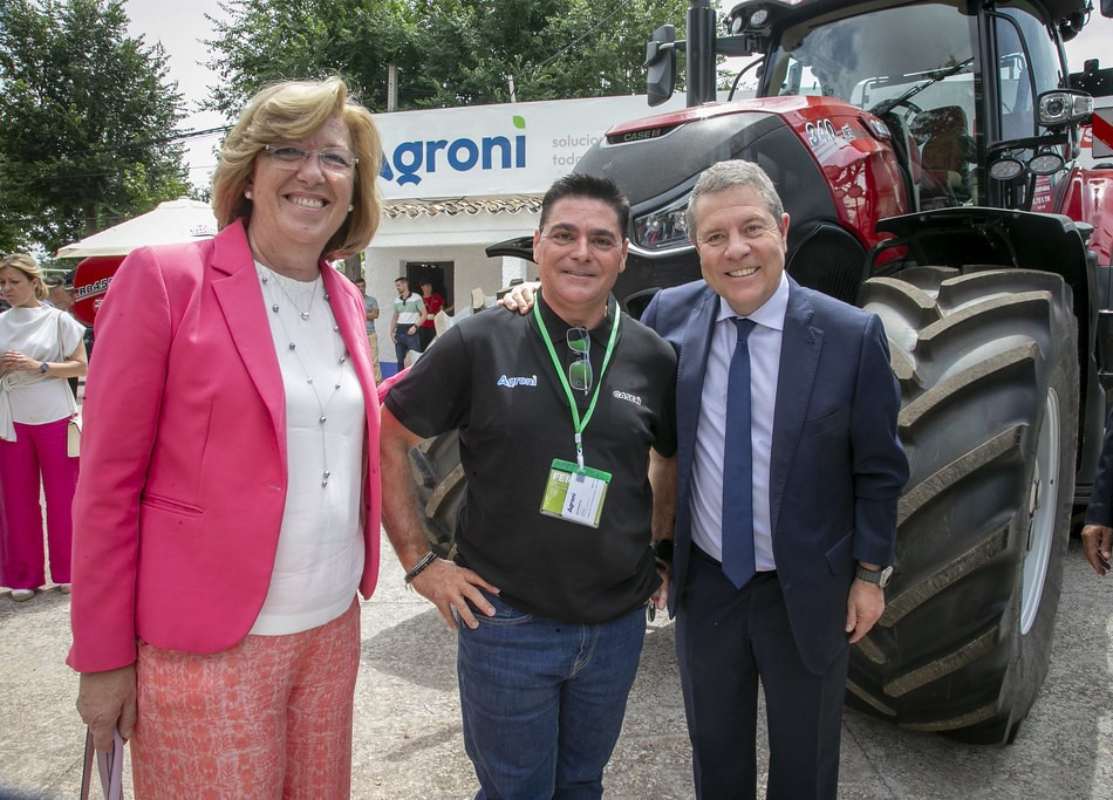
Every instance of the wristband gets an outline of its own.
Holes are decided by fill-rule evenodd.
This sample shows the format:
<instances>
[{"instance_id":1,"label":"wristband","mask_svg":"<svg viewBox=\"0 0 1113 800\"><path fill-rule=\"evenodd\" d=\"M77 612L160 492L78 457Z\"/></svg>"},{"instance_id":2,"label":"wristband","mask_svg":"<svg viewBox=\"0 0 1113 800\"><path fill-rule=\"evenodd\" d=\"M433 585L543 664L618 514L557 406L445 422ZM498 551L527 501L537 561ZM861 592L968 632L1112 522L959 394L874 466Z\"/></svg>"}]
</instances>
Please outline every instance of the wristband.
<instances>
[{"instance_id":1,"label":"wristband","mask_svg":"<svg viewBox=\"0 0 1113 800\"><path fill-rule=\"evenodd\" d=\"M404 583L409 586L414 579L430 565L437 557L434 552L429 551L404 575Z\"/></svg>"}]
</instances>

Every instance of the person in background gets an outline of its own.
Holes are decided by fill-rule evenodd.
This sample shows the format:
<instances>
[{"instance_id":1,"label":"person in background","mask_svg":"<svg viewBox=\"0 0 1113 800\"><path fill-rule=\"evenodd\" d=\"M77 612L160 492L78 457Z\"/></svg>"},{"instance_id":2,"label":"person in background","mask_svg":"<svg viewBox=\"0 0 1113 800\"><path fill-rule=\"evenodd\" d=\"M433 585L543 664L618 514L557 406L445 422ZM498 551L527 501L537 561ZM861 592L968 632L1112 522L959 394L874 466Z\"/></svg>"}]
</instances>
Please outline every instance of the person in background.
<instances>
[{"instance_id":1,"label":"person in background","mask_svg":"<svg viewBox=\"0 0 1113 800\"><path fill-rule=\"evenodd\" d=\"M427 317L424 304L420 296L411 293L408 281L405 277L400 277L395 280L397 296L393 303L393 314L391 322L391 335L395 346L398 372L405 368L407 353L412 352L420 354L422 350L420 342L419 330Z\"/></svg>"},{"instance_id":2,"label":"person in background","mask_svg":"<svg viewBox=\"0 0 1113 800\"><path fill-rule=\"evenodd\" d=\"M436 336L435 323L436 314L443 309L447 314L451 311L445 307L445 301L442 295L434 290L433 285L429 280L423 280L420 285L426 316L419 328L419 339L422 352L426 350Z\"/></svg>"},{"instance_id":3,"label":"person in background","mask_svg":"<svg viewBox=\"0 0 1113 800\"><path fill-rule=\"evenodd\" d=\"M375 379L377 384L382 381L376 327L375 323L381 314L377 298L366 294L366 285L364 279L359 279L354 283L364 298L364 303L366 327L366 331L372 356Z\"/></svg>"},{"instance_id":4,"label":"person in background","mask_svg":"<svg viewBox=\"0 0 1113 800\"><path fill-rule=\"evenodd\" d=\"M359 660L360 595L371 596L379 564L379 412L360 292L326 261L365 249L379 225L381 201L376 187L382 148L373 120L338 77L319 82L285 82L266 87L251 99L223 143L211 195L220 232L212 240L134 250L119 268L98 316L98 356L87 387L84 468L75 500L73 643L68 663L81 674L78 708L100 751L110 748L115 727L130 743L136 798L348 798L350 790L353 692Z\"/></svg>"},{"instance_id":5,"label":"person in background","mask_svg":"<svg viewBox=\"0 0 1113 800\"><path fill-rule=\"evenodd\" d=\"M48 293L41 270L31 255L14 253L0 260L0 294L12 307L0 315L0 488L5 516L0 544L0 584L11 587L13 600L29 600L45 582L42 516L39 488L45 489L51 579L68 592L71 578L72 516L71 508L78 474L78 460L67 453L69 421L77 411L75 398L65 379L84 375L87 363L83 341L84 328L65 311L44 305Z\"/></svg>"}]
</instances>

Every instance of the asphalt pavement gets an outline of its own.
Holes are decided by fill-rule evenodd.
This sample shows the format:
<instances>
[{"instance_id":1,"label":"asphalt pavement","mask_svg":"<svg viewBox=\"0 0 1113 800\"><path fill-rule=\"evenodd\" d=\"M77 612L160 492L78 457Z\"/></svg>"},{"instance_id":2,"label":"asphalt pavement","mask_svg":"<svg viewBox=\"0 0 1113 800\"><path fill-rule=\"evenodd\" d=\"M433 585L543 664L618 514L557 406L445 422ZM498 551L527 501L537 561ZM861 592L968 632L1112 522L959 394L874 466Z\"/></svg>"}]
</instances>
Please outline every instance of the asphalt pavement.
<instances>
[{"instance_id":1,"label":"asphalt pavement","mask_svg":"<svg viewBox=\"0 0 1113 800\"><path fill-rule=\"evenodd\" d=\"M1068 555L1049 677L1012 747L972 748L935 735L904 731L848 709L844 722L840 799L854 800L1113 800L1113 576L1100 580L1088 569L1075 540ZM362 608L362 666L356 693L352 797L370 800L461 800L475 794L474 774L464 753L455 678L455 639L429 604L402 587L402 571L385 540L379 590ZM0 798L77 798L84 732L74 709L77 678L63 663L68 645L68 597L53 589L19 605L0 591ZM605 797L620 800L663 800L691 798L690 756L675 660L673 626L658 619L649 629L638 677L631 695L623 733L605 776ZM760 731L759 771L765 779L764 732Z\"/></svg>"}]
</instances>

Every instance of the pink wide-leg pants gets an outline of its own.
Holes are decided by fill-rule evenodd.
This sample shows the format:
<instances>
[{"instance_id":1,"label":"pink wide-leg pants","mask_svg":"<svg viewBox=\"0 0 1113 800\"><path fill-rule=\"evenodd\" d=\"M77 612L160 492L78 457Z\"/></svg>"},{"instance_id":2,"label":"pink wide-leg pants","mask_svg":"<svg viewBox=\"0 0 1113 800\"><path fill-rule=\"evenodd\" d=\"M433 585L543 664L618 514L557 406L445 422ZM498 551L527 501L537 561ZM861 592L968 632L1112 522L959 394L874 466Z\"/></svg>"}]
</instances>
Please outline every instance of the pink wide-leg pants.
<instances>
[{"instance_id":1,"label":"pink wide-leg pants","mask_svg":"<svg viewBox=\"0 0 1113 800\"><path fill-rule=\"evenodd\" d=\"M72 540L72 505L78 474L78 460L67 455L68 418L39 425L15 424L17 440L13 442L0 439L0 491L3 495L2 510L4 520L0 527L0 585L15 589L35 589L46 583L42 516L40 502L40 485L45 489L47 533L51 577L55 583L69 583Z\"/></svg>"}]
</instances>

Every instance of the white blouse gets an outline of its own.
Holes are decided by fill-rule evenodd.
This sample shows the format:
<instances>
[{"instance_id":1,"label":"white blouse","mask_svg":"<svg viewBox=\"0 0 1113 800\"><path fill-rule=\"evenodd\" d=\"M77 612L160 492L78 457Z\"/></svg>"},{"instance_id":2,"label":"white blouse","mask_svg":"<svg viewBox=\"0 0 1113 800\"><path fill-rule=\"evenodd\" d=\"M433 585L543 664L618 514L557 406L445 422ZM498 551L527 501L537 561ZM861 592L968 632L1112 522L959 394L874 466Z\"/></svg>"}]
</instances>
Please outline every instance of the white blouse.
<instances>
[{"instance_id":1,"label":"white blouse","mask_svg":"<svg viewBox=\"0 0 1113 800\"><path fill-rule=\"evenodd\" d=\"M264 635L291 634L323 625L344 613L353 601L363 571L364 547L360 517L366 400L325 297L322 278L307 283L287 278L255 262L285 389L288 478L286 500L270 586L264 605L250 633Z\"/></svg>"},{"instance_id":2,"label":"white blouse","mask_svg":"<svg viewBox=\"0 0 1113 800\"><path fill-rule=\"evenodd\" d=\"M69 314L53 307L41 305L33 308L14 307L0 314L0 352L16 351L38 361L57 363L65 361L76 351L84 335L85 328ZM11 421L32 425L44 424L71 417L78 409L66 378L39 378L39 375L11 373L0 389L0 402L10 404Z\"/></svg>"}]
</instances>

